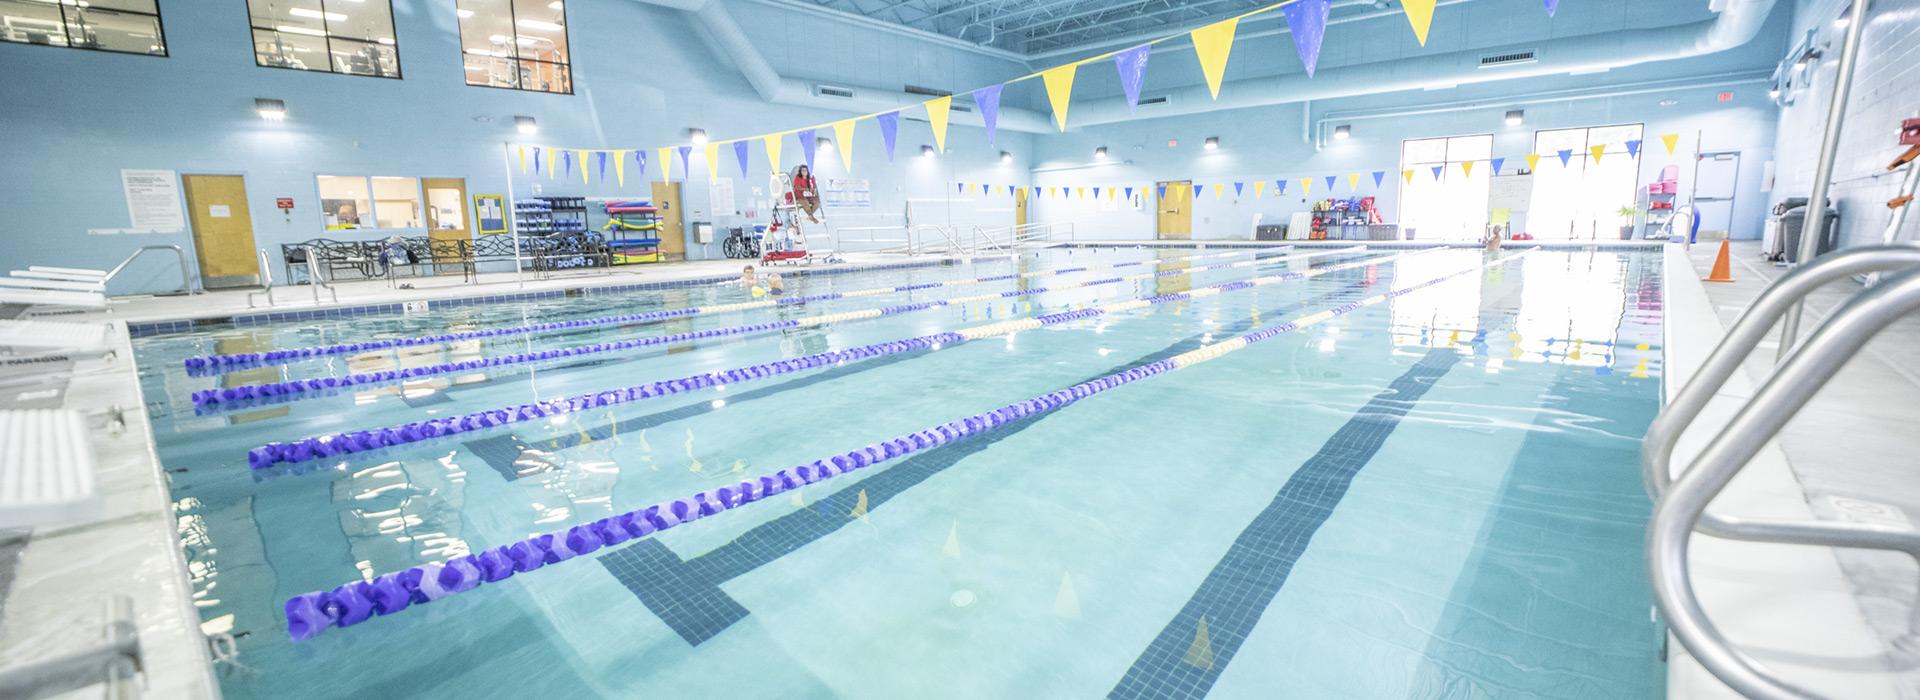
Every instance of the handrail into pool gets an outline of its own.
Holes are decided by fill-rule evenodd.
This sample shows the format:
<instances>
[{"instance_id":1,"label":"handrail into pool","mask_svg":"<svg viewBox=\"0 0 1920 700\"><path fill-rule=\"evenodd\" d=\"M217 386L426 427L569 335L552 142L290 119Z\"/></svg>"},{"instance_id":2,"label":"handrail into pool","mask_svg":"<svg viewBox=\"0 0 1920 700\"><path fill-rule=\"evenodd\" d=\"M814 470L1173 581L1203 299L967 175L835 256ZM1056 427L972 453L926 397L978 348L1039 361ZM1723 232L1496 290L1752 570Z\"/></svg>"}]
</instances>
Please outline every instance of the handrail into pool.
<instances>
[{"instance_id":1,"label":"handrail into pool","mask_svg":"<svg viewBox=\"0 0 1920 700\"><path fill-rule=\"evenodd\" d=\"M1096 394L1146 378L1209 361L1260 342L1438 284L1451 278L1517 260L1538 248L1532 248L1491 260L1481 259L1457 271L1247 333L1172 357L854 450L696 494L437 562L344 583L332 589L291 596L283 605L288 632L295 642L313 638L331 627L346 627L467 591L523 573L646 536L810 484L1000 428L1029 416L1052 412ZM1050 315L1057 322L1075 321L1096 315L1087 309ZM1164 296L1190 299L1201 290ZM794 359L769 364L774 366L794 364ZM965 338L960 332L945 337Z\"/></svg>"},{"instance_id":2,"label":"handrail into pool","mask_svg":"<svg viewBox=\"0 0 1920 700\"><path fill-rule=\"evenodd\" d=\"M247 293L248 308L256 308L255 298L264 295L268 306L272 307L276 305L273 296L274 283L266 249L258 249L259 265L263 289Z\"/></svg>"},{"instance_id":3,"label":"handrail into pool","mask_svg":"<svg viewBox=\"0 0 1920 700\"><path fill-rule=\"evenodd\" d=\"M1811 698L1810 692L1783 682L1746 655L1735 650L1708 619L1693 592L1687 565L1688 537L1695 531L1723 539L1898 551L1920 560L1920 534L1911 530L1855 523L1751 520L1705 513L1711 502L1777 431L1870 339L1892 321L1920 307L1920 246L1899 245L1856 248L1823 256L1779 279L1758 297L1660 416L1650 425L1642 450L1643 479L1657 502L1649 542L1650 571L1658 603L1674 633L1701 664L1735 691L1756 698ZM1676 480L1671 463L1675 443L1780 318L1824 284L1860 273L1902 271L1899 278L1854 296L1805 341L1790 350L1782 365ZM1916 605L1912 629L1920 631L1920 605Z\"/></svg>"},{"instance_id":4,"label":"handrail into pool","mask_svg":"<svg viewBox=\"0 0 1920 700\"><path fill-rule=\"evenodd\" d=\"M159 250L172 251L177 259L182 278L181 286L177 292L188 296L199 294L199 290L195 288L193 278L183 249L177 245L165 244L143 245L105 274L101 281L101 288L103 292L106 284L116 277L137 259L147 252Z\"/></svg>"},{"instance_id":5,"label":"handrail into pool","mask_svg":"<svg viewBox=\"0 0 1920 700\"><path fill-rule=\"evenodd\" d=\"M309 285L312 289L313 298L316 305L321 303L320 292L322 288L326 289L332 297L334 303L338 302L338 291L320 275L317 261L318 257L318 252L314 246L305 246L306 258L305 262L309 272Z\"/></svg>"}]
</instances>

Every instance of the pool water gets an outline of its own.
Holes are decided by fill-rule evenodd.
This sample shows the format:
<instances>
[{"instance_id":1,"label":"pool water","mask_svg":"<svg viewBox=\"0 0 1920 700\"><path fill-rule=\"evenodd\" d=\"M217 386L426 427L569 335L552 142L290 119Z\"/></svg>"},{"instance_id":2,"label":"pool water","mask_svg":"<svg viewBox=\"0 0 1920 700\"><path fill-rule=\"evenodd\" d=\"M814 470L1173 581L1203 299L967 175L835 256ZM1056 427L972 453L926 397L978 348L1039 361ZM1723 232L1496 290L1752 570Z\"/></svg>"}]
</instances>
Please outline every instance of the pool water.
<instances>
[{"instance_id":1,"label":"pool water","mask_svg":"<svg viewBox=\"0 0 1920 700\"><path fill-rule=\"evenodd\" d=\"M1198 269L1255 255L1168 263L1181 273L1126 284L1074 285L1151 268L1104 269L627 325L481 339L313 359L208 377L188 376L183 359L747 301L746 289L724 285L163 335L136 340L139 367L206 630L233 636L237 656L219 669L227 697L692 696L731 697L1657 697L1666 684L1641 551L1649 504L1637 478L1637 442L1659 406L1661 301L1659 250L1540 250L1478 270L1480 250L1338 252L1300 260L1269 248L1259 268ZM281 606L289 597L497 546L835 455L1460 270L1467 273L1197 365L1150 377L996 429L304 641L290 641ZM1371 260L1377 264L922 351L901 353L297 465L252 471L245 453L260 444L455 415L1271 275ZM419 378L279 403L197 412L188 396L203 389L407 367L1043 286L1046 293L861 320ZM790 296L1220 253L1216 250L1054 249L963 264L788 278Z\"/></svg>"}]
</instances>

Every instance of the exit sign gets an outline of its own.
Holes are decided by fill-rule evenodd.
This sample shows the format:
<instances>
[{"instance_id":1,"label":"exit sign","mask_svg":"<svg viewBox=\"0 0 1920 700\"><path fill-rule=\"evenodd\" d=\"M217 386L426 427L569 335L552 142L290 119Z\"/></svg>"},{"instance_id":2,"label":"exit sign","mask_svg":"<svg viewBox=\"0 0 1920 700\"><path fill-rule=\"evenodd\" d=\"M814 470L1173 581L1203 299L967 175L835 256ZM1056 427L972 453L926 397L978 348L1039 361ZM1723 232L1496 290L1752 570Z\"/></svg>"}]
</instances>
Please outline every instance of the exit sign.
<instances>
[{"instance_id":1,"label":"exit sign","mask_svg":"<svg viewBox=\"0 0 1920 700\"><path fill-rule=\"evenodd\" d=\"M291 197L278 197L276 200L276 207L282 210L292 210L294 207L294 199Z\"/></svg>"},{"instance_id":2,"label":"exit sign","mask_svg":"<svg viewBox=\"0 0 1920 700\"><path fill-rule=\"evenodd\" d=\"M1734 97L1734 93L1730 91L1718 93L1718 101L1722 103L1727 103L1732 101Z\"/></svg>"}]
</instances>

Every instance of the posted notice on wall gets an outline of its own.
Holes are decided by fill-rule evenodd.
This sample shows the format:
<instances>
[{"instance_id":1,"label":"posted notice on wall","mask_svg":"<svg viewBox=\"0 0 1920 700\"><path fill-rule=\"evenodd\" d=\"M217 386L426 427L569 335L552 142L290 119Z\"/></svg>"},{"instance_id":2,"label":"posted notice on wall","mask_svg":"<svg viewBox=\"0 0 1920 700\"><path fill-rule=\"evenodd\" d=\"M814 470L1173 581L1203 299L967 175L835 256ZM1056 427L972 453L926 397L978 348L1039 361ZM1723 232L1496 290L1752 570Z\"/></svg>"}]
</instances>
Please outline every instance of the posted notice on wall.
<instances>
[{"instance_id":1,"label":"posted notice on wall","mask_svg":"<svg viewBox=\"0 0 1920 700\"><path fill-rule=\"evenodd\" d=\"M871 208L872 204L871 182L862 178L825 178L819 191L824 206L838 209Z\"/></svg>"},{"instance_id":2,"label":"posted notice on wall","mask_svg":"<svg viewBox=\"0 0 1920 700\"><path fill-rule=\"evenodd\" d=\"M715 217L737 215L736 197L733 178L712 178L709 184L709 206Z\"/></svg>"},{"instance_id":3,"label":"posted notice on wall","mask_svg":"<svg viewBox=\"0 0 1920 700\"><path fill-rule=\"evenodd\" d=\"M142 170L122 169L123 187L129 212L130 224L126 232L176 233L185 229L185 220L176 172L169 170Z\"/></svg>"}]
</instances>

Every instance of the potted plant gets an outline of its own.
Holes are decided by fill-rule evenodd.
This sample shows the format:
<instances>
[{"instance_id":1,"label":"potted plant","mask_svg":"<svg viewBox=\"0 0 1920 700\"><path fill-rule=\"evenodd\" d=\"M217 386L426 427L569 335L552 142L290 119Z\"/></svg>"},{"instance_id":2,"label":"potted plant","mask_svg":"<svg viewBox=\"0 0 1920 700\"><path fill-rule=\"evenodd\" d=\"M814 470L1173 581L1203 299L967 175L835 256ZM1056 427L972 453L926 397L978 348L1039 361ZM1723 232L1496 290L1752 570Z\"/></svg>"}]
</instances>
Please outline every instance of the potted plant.
<instances>
[{"instance_id":1,"label":"potted plant","mask_svg":"<svg viewBox=\"0 0 1920 700\"><path fill-rule=\"evenodd\" d=\"M1638 213L1638 209L1630 205L1626 205L1619 208L1616 213L1621 219L1620 237L1623 241L1633 238L1634 220Z\"/></svg>"}]
</instances>

